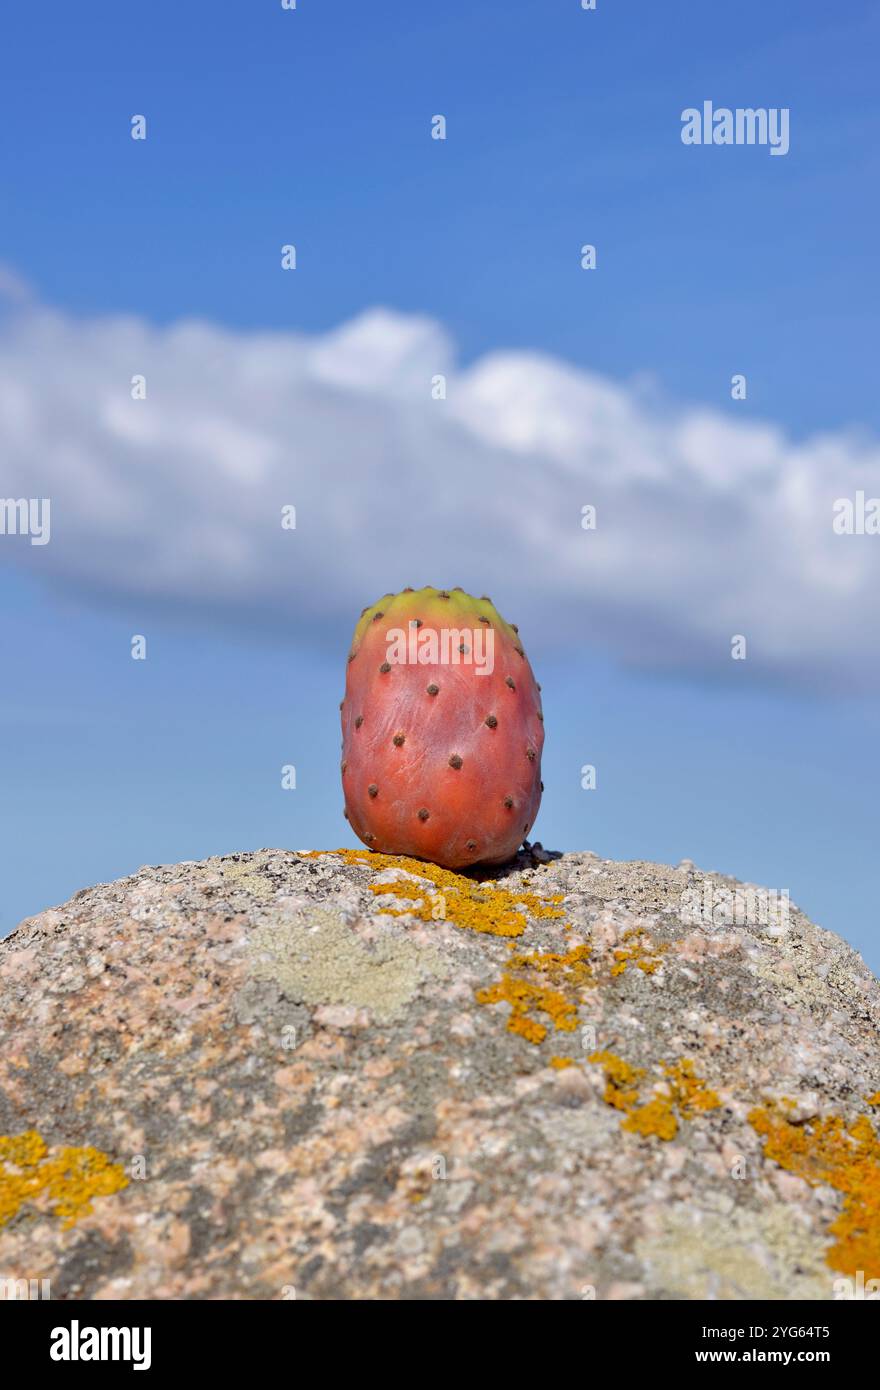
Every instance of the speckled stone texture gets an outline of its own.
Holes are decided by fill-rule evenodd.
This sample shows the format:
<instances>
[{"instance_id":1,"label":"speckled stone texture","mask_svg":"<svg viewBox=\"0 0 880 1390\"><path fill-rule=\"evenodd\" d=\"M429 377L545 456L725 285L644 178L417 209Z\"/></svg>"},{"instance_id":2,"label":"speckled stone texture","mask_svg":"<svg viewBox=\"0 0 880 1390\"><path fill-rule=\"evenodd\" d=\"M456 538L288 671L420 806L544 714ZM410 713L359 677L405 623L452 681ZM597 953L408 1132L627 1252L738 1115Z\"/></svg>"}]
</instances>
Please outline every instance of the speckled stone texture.
<instances>
[{"instance_id":1,"label":"speckled stone texture","mask_svg":"<svg viewBox=\"0 0 880 1390\"><path fill-rule=\"evenodd\" d=\"M588 853L551 856L535 847L493 878L499 888L563 896L560 918L524 917L524 933L514 940L400 912L406 902L370 890L398 873L336 856L270 851L157 868L82 893L22 924L0 947L0 1135L37 1130L49 1147L92 1146L123 1166L129 1182L67 1226L44 1193L22 1203L0 1230L0 1276L50 1279L53 1298L773 1299L834 1297L828 1231L843 1203L833 1186L809 1183L768 1159L748 1114L785 1096L793 1118L878 1116L867 1100L880 1090L880 988L856 952L792 908L788 919L728 925L682 914L683 893L736 886L692 867L606 862ZM621 1110L608 1103L599 1050L644 1069L643 1095L664 1094L662 1064L687 1059L721 1103L681 1119L673 1139L624 1131ZM588 944L590 979L556 970L572 1014L533 1013L549 1030L540 1043L508 1029L511 1003L476 1001L510 969L511 951L562 956ZM413 904L432 886L413 878Z\"/></svg>"}]
</instances>

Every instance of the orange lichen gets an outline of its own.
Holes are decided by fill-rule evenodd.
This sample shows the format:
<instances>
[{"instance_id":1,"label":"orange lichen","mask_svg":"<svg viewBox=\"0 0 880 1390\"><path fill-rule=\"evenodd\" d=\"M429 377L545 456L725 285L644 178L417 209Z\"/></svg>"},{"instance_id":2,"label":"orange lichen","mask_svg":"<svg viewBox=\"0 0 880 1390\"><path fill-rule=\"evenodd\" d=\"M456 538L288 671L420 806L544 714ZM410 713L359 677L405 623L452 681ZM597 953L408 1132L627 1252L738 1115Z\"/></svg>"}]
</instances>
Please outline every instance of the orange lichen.
<instances>
[{"instance_id":1,"label":"orange lichen","mask_svg":"<svg viewBox=\"0 0 880 1390\"><path fill-rule=\"evenodd\" d=\"M604 1095L605 1102L618 1109L628 1111L637 1104L639 1097L639 1084L644 1074L644 1069L633 1067L615 1054L605 1051L598 1051L591 1054L589 1061L602 1066L605 1074L606 1085Z\"/></svg>"},{"instance_id":2,"label":"orange lichen","mask_svg":"<svg viewBox=\"0 0 880 1390\"><path fill-rule=\"evenodd\" d=\"M62 1229L68 1229L82 1216L92 1211L91 1201L93 1197L110 1195L127 1187L128 1180L121 1165L113 1163L106 1155L91 1147L62 1147L51 1154L41 1136L33 1129L16 1136L0 1136L0 1227L17 1214L24 1204L35 1201L45 1195L51 1203L51 1213L62 1220Z\"/></svg>"},{"instance_id":3,"label":"orange lichen","mask_svg":"<svg viewBox=\"0 0 880 1390\"><path fill-rule=\"evenodd\" d=\"M653 975L662 964L661 953L668 949L667 943L661 943L655 946L643 929L635 928L625 932L621 938L621 945L613 951L614 963L611 968L611 975L615 977L624 974L629 965L634 965L648 975Z\"/></svg>"},{"instance_id":4,"label":"orange lichen","mask_svg":"<svg viewBox=\"0 0 880 1390\"><path fill-rule=\"evenodd\" d=\"M671 1098L663 1096L658 1096L645 1104L633 1110L622 1122L622 1128L627 1131L637 1133L643 1137L655 1136L665 1141L673 1139L679 1129Z\"/></svg>"},{"instance_id":5,"label":"orange lichen","mask_svg":"<svg viewBox=\"0 0 880 1390\"><path fill-rule=\"evenodd\" d=\"M564 915L558 905L562 900L562 894L543 898L534 892L509 890L497 887L492 881L470 878L426 861L362 850L327 851L341 857L346 864L360 864L380 872L392 868L428 880L436 891L429 890L422 884L405 879L367 885L376 896L389 895L412 901L413 905L399 909L385 907L378 910L395 916L412 915L424 921L445 920L458 927L508 938L518 937L524 932L528 918L560 918ZM319 857L324 851L303 852L303 857Z\"/></svg>"},{"instance_id":6,"label":"orange lichen","mask_svg":"<svg viewBox=\"0 0 880 1390\"><path fill-rule=\"evenodd\" d=\"M640 1104L640 1084L645 1075L644 1069L633 1067L615 1054L601 1051L592 1054L589 1060L603 1067L606 1083L604 1098L607 1104L625 1112L621 1128L645 1137L655 1136L667 1141L675 1137L678 1129L678 1118L692 1118L694 1114L716 1108L721 1104L716 1094L706 1087L702 1079L696 1075L692 1061L686 1058L662 1067L666 1079L664 1091L656 1094L644 1104Z\"/></svg>"},{"instance_id":7,"label":"orange lichen","mask_svg":"<svg viewBox=\"0 0 880 1390\"><path fill-rule=\"evenodd\" d=\"M584 986L592 983L592 974L589 962L591 947L586 944L581 944L564 953L551 952L513 953L510 958L509 970L533 970L555 981L578 987Z\"/></svg>"},{"instance_id":8,"label":"orange lichen","mask_svg":"<svg viewBox=\"0 0 880 1390\"><path fill-rule=\"evenodd\" d=\"M866 1103L874 1107L880 1106L880 1090L872 1095L866 1098Z\"/></svg>"},{"instance_id":9,"label":"orange lichen","mask_svg":"<svg viewBox=\"0 0 880 1390\"><path fill-rule=\"evenodd\" d=\"M588 962L590 947L580 944L566 953L513 953L500 982L476 991L477 1002L484 1004L507 1002L511 1007L507 1028L535 1045L540 1043L547 1037L548 1027L533 1016L537 1013L545 1014L556 1030L572 1032L577 1028L577 1005L581 988L593 981Z\"/></svg>"},{"instance_id":10,"label":"orange lichen","mask_svg":"<svg viewBox=\"0 0 880 1390\"><path fill-rule=\"evenodd\" d=\"M843 1209L828 1230L836 1239L825 1255L830 1268L854 1276L861 1270L866 1278L880 1278L880 1142L869 1119L863 1115L848 1126L840 1116L831 1116L797 1124L781 1112L784 1107L770 1105L753 1109L747 1119L765 1142L764 1154L786 1170L801 1177L812 1185L826 1183L844 1195Z\"/></svg>"},{"instance_id":11,"label":"orange lichen","mask_svg":"<svg viewBox=\"0 0 880 1390\"><path fill-rule=\"evenodd\" d=\"M0 1136L0 1162L6 1161L18 1167L31 1167L40 1162L48 1152L45 1142L35 1130L29 1130L17 1136Z\"/></svg>"},{"instance_id":12,"label":"orange lichen","mask_svg":"<svg viewBox=\"0 0 880 1390\"><path fill-rule=\"evenodd\" d=\"M569 1057L553 1056L550 1060L550 1066L555 1069L560 1070L566 1069L574 1065L574 1059Z\"/></svg>"},{"instance_id":13,"label":"orange lichen","mask_svg":"<svg viewBox=\"0 0 880 1390\"><path fill-rule=\"evenodd\" d=\"M557 1030L574 1031L577 1025L576 1008L559 991L535 984L505 972L500 981L493 985L480 989L476 993L477 1002L483 1004L508 1003L512 1007L506 1028L535 1044L541 1043L547 1035L548 1028L531 1016L536 1012L546 1015Z\"/></svg>"},{"instance_id":14,"label":"orange lichen","mask_svg":"<svg viewBox=\"0 0 880 1390\"><path fill-rule=\"evenodd\" d=\"M693 1062L689 1059L681 1059L676 1063L662 1066L672 1088L674 1102L681 1114L689 1118L695 1113L700 1113L719 1108L722 1103L715 1092L705 1086L705 1082L696 1075Z\"/></svg>"}]
</instances>

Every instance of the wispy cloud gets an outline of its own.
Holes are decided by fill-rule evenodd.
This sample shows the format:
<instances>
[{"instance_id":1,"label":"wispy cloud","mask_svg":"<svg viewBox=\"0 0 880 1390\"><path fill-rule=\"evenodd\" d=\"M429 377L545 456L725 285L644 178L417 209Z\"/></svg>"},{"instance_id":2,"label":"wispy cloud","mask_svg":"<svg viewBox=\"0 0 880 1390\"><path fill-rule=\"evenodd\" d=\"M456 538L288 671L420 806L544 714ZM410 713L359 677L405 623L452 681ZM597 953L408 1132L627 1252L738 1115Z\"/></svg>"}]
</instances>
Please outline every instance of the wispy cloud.
<instances>
[{"instance_id":1,"label":"wispy cloud","mask_svg":"<svg viewBox=\"0 0 880 1390\"><path fill-rule=\"evenodd\" d=\"M0 536L0 555L63 585L220 613L230 624L264 618L312 633L350 623L364 603L405 584L461 585L491 594L533 646L595 647L631 664L742 678L752 674L820 686L876 688L880 682L877 642L880 537L835 535L832 502L859 490L880 496L880 446L854 431L793 442L779 429L706 409L674 409L642 391L535 353L496 352L462 370L446 332L435 321L374 309L327 335L237 332L194 321L160 329L136 318L79 320L35 304L10 277L13 302L0 330L0 496L52 498L52 544L37 548ZM744 665L729 660L732 635L747 636L749 657ZM281 508L296 506L297 530L282 530ZM597 529L581 529L581 508L596 506ZM146 377L146 400L132 400L131 377ZM446 376L446 399L432 399L432 378Z\"/></svg>"}]
</instances>

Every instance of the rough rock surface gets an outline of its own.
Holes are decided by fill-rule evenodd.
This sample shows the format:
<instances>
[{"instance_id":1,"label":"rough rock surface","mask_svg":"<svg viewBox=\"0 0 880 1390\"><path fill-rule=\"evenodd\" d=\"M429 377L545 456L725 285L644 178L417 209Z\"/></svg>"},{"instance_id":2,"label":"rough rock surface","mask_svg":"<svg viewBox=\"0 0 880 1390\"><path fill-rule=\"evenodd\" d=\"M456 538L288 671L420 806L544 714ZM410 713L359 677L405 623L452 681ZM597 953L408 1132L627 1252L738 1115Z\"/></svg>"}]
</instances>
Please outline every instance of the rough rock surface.
<instances>
[{"instance_id":1,"label":"rough rock surface","mask_svg":"<svg viewBox=\"0 0 880 1390\"><path fill-rule=\"evenodd\" d=\"M806 1137L827 1116L876 1124L880 1085L880 987L855 951L796 911L738 924L682 911L683 894L735 888L734 882L693 868L604 861L588 853L551 856L535 846L481 891L472 879L403 878L401 868L349 855L270 851L156 868L78 893L69 903L28 920L0 945L0 1135L0 1274L50 1280L53 1298L357 1298L498 1299L834 1297L830 1229L847 1202L838 1183L806 1179L766 1155L755 1107Z\"/></svg>"}]
</instances>

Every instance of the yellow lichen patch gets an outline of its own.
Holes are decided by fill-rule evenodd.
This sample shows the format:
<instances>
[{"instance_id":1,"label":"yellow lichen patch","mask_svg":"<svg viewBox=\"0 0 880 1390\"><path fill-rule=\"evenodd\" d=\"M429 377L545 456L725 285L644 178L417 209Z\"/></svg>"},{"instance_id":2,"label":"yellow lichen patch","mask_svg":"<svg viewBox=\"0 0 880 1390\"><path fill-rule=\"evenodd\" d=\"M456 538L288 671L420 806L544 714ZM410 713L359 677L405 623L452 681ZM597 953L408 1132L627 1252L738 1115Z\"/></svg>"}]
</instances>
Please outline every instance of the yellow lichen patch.
<instances>
[{"instance_id":1,"label":"yellow lichen patch","mask_svg":"<svg viewBox=\"0 0 880 1390\"><path fill-rule=\"evenodd\" d=\"M121 1165L113 1163L106 1155L91 1147L62 1147L51 1153L38 1132L31 1130L17 1136L0 1136L0 1228L25 1205L45 1195L51 1203L52 1215L61 1219L63 1229L70 1228L78 1218L92 1211L91 1201L94 1197L110 1195L127 1187L128 1180Z\"/></svg>"},{"instance_id":2,"label":"yellow lichen patch","mask_svg":"<svg viewBox=\"0 0 880 1390\"><path fill-rule=\"evenodd\" d=\"M639 1102L639 1085L644 1073L643 1069L633 1067L615 1054L605 1051L598 1051L591 1054L589 1061L602 1066L605 1074L606 1086L603 1098L607 1104L627 1112Z\"/></svg>"},{"instance_id":3,"label":"yellow lichen patch","mask_svg":"<svg viewBox=\"0 0 880 1390\"><path fill-rule=\"evenodd\" d=\"M535 1044L541 1043L547 1035L548 1028L532 1016L541 1012L550 1019L554 1027L562 1031L574 1031L577 1025L576 1007L561 992L528 981L505 972L500 982L476 991L477 1002L483 1004L508 1003L512 1007L506 1028Z\"/></svg>"},{"instance_id":4,"label":"yellow lichen patch","mask_svg":"<svg viewBox=\"0 0 880 1390\"><path fill-rule=\"evenodd\" d=\"M513 938L522 935L527 924L527 914L534 918L561 918L562 894L545 898L528 891L517 892L500 888L490 881L478 881L426 861L368 851L342 849L328 852L341 856L346 864L362 864L379 872L394 869L429 880L436 892L408 879L368 885L375 895L391 895L411 901L416 905L402 909L380 908L382 912L398 916L411 914L425 921L446 920L459 927L497 936ZM319 857L324 851L303 852L303 857Z\"/></svg>"},{"instance_id":5,"label":"yellow lichen patch","mask_svg":"<svg viewBox=\"0 0 880 1390\"><path fill-rule=\"evenodd\" d=\"M35 1130L29 1130L17 1136L0 1136L0 1162L6 1161L20 1167L30 1167L41 1161L46 1155L48 1151L44 1141Z\"/></svg>"},{"instance_id":6,"label":"yellow lichen patch","mask_svg":"<svg viewBox=\"0 0 880 1390\"><path fill-rule=\"evenodd\" d=\"M658 1096L644 1105L636 1108L622 1121L622 1128L627 1131L637 1133L643 1137L655 1136L665 1141L673 1139L679 1129L671 1098Z\"/></svg>"},{"instance_id":7,"label":"yellow lichen patch","mask_svg":"<svg viewBox=\"0 0 880 1390\"><path fill-rule=\"evenodd\" d=\"M866 1098L866 1103L874 1107L880 1106L880 1090L872 1095Z\"/></svg>"},{"instance_id":8,"label":"yellow lichen patch","mask_svg":"<svg viewBox=\"0 0 880 1390\"><path fill-rule=\"evenodd\" d=\"M669 948L665 942L655 946L645 932L640 927L625 932L621 938L621 945L613 951L614 963L611 968L611 975L615 977L622 975L630 965L634 965L646 974L653 975L662 964L661 953Z\"/></svg>"},{"instance_id":9,"label":"yellow lichen patch","mask_svg":"<svg viewBox=\"0 0 880 1390\"><path fill-rule=\"evenodd\" d=\"M556 1030L572 1032L577 1028L577 1006L580 989L592 982L588 959L591 949L586 945L580 945L565 953L513 953L500 982L477 991L476 1000L482 1004L492 1004L504 1001L512 1006L507 1028L535 1044L541 1043L547 1035L548 1026L533 1016L537 1013L544 1014Z\"/></svg>"},{"instance_id":10,"label":"yellow lichen patch","mask_svg":"<svg viewBox=\"0 0 880 1390\"><path fill-rule=\"evenodd\" d=\"M534 952L526 954L514 953L510 956L509 970L535 971L555 982L560 982L576 987L581 987L592 983L592 972L588 962L592 948L584 943L564 953L548 952L544 953Z\"/></svg>"},{"instance_id":11,"label":"yellow lichen patch","mask_svg":"<svg viewBox=\"0 0 880 1390\"><path fill-rule=\"evenodd\" d=\"M689 1118L695 1113L704 1112L721 1107L721 1102L716 1093L707 1087L702 1079L696 1075L693 1062L689 1059L683 1059L671 1065L664 1065L663 1070L669 1081L673 1091L673 1099L680 1112Z\"/></svg>"},{"instance_id":12,"label":"yellow lichen patch","mask_svg":"<svg viewBox=\"0 0 880 1390\"><path fill-rule=\"evenodd\" d=\"M671 1140L678 1131L678 1118L692 1118L694 1114L717 1108L721 1103L716 1094L706 1087L702 1079L696 1075L692 1061L684 1058L673 1064L663 1064L662 1069L666 1078L665 1091L654 1096L644 1104L640 1104L640 1084L645 1075L644 1069L635 1068L613 1053L595 1051L588 1060L603 1067L606 1081L604 1096L606 1103L626 1113L621 1128L645 1137L655 1136L663 1140Z\"/></svg>"},{"instance_id":13,"label":"yellow lichen patch","mask_svg":"<svg viewBox=\"0 0 880 1390\"><path fill-rule=\"evenodd\" d=\"M574 1061L571 1057L553 1056L550 1060L550 1066L557 1070L561 1070L566 1069L574 1065Z\"/></svg>"},{"instance_id":14,"label":"yellow lichen patch","mask_svg":"<svg viewBox=\"0 0 880 1390\"><path fill-rule=\"evenodd\" d=\"M764 1154L786 1170L803 1178L812 1185L826 1183L844 1195L843 1209L828 1230L836 1241L825 1254L830 1268L854 1276L861 1270L866 1279L880 1278L880 1142L869 1119L863 1115L848 1126L840 1116L832 1116L798 1124L791 1121L777 1105L752 1109L747 1119L765 1142Z\"/></svg>"}]
</instances>

